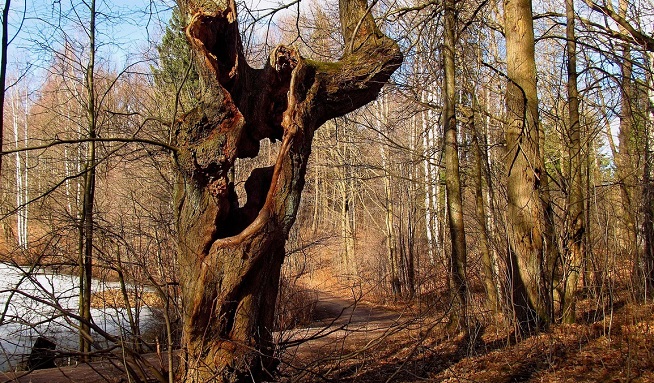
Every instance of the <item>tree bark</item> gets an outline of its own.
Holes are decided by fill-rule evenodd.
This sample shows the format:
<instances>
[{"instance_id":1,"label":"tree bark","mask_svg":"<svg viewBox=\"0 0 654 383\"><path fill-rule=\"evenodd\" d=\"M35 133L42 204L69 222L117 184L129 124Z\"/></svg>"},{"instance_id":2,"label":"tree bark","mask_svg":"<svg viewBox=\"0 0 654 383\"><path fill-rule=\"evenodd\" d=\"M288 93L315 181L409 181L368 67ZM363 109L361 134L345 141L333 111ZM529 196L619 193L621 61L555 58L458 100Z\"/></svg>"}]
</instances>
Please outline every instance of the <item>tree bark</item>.
<instances>
[{"instance_id":1,"label":"tree bark","mask_svg":"<svg viewBox=\"0 0 654 383\"><path fill-rule=\"evenodd\" d=\"M634 97L632 78L633 67L630 46L627 42L620 44L621 95L620 108L620 119L618 136L619 140L616 160L616 171L621 194L623 219L626 237L625 243L627 251L636 266L639 259L638 254L638 237L636 221L636 204L634 191L637 181L635 176L636 172L637 157L633 149L634 137L634 118L632 110L632 104ZM627 8L627 0L619 0L619 13L621 17L626 16Z\"/></svg>"},{"instance_id":2,"label":"tree bark","mask_svg":"<svg viewBox=\"0 0 654 383\"><path fill-rule=\"evenodd\" d=\"M581 271L584 252L585 237L584 202L582 176L582 168L584 161L582 156L580 132L579 97L577 82L575 20L574 0L566 0L566 16L567 20L566 33L568 63L567 61L568 121L569 183L568 198L567 231L565 241L565 290L562 309L562 318L564 323L574 323L576 319L575 311L578 282Z\"/></svg>"},{"instance_id":3,"label":"tree bark","mask_svg":"<svg viewBox=\"0 0 654 383\"><path fill-rule=\"evenodd\" d=\"M352 140L347 138L348 134L346 126L344 130L340 135L337 132L337 137L345 137L344 142L337 142L334 152L337 159L338 157L338 171L337 188L340 194L340 214L341 248L340 250L342 271L348 276L352 276L356 275L357 267L354 257L356 243L354 222L356 214L354 206L354 188L352 185L353 177L351 165L350 144Z\"/></svg>"},{"instance_id":4,"label":"tree bark","mask_svg":"<svg viewBox=\"0 0 654 383\"><path fill-rule=\"evenodd\" d=\"M504 0L504 23L505 27L508 83L506 98L507 120L506 128L507 164L508 178L507 182L508 206L509 269L512 285L513 305L519 332L530 332L547 326L551 321L551 287L548 264L552 258L548 254L555 245L552 240L549 202L545 186L547 181L541 152L536 84L535 53L531 0Z\"/></svg>"},{"instance_id":5,"label":"tree bark","mask_svg":"<svg viewBox=\"0 0 654 383\"><path fill-rule=\"evenodd\" d=\"M433 164L434 161L433 148L438 146L436 139L435 129L431 124L431 109L420 111L418 117L422 128L421 133L423 137L423 148L424 188L425 220L427 244L427 251L430 263L435 264L437 246L441 243L440 238L441 234L438 219L440 188L440 176L438 167ZM426 105L430 100L428 94L430 86L425 87L428 89L420 89L420 101ZM417 60L419 64L421 60Z\"/></svg>"},{"instance_id":6,"label":"tree bark","mask_svg":"<svg viewBox=\"0 0 654 383\"><path fill-rule=\"evenodd\" d=\"M454 0L446 0L445 5L445 20L443 54L444 68L443 89L444 93L443 120L446 184L448 220L452 245L452 251L449 262L450 270L450 283L452 307L450 314L450 325L460 330L467 331L467 285L465 273L466 267L466 247L460 179L457 134L457 122L455 104L455 57L456 27L455 4Z\"/></svg>"},{"instance_id":7,"label":"tree bark","mask_svg":"<svg viewBox=\"0 0 654 383\"><path fill-rule=\"evenodd\" d=\"M389 286L394 299L398 299L402 294L402 287L398 267L399 261L397 258L397 239L395 233L395 225L394 221L395 215L393 205L393 195L392 182L390 170L391 165L388 160L389 154L386 152L390 150L383 144L379 146L380 150L381 163L383 172L384 196L384 201L386 248L389 271L388 269ZM383 95L379 100L378 105L377 128L379 136L380 142L382 142L384 134L387 134L386 128L388 112L388 102Z\"/></svg>"},{"instance_id":8,"label":"tree bark","mask_svg":"<svg viewBox=\"0 0 654 383\"><path fill-rule=\"evenodd\" d=\"M633 71L632 53L630 43L624 41L619 44L619 63L621 74L621 95L619 116L620 120L618 136L619 140L617 154L614 144L612 148L614 154L617 182L620 188L621 206L621 212L624 228L623 246L625 251L633 262L632 277L632 284L635 288L634 292L637 297L643 294L643 276L642 252L639 246L639 233L637 220L638 216L639 202L637 192L637 185L640 181L638 175L638 165L641 159L639 151L636 147L637 135L633 108L636 101L636 94L635 83L632 79ZM617 18L625 20L627 14L628 0L620 0ZM629 33L624 25L619 23L618 28L621 34Z\"/></svg>"},{"instance_id":9,"label":"tree bark","mask_svg":"<svg viewBox=\"0 0 654 383\"><path fill-rule=\"evenodd\" d=\"M87 102L86 107L89 139L85 166L82 211L79 226L79 254L80 290L79 303L80 317L84 320L80 321L79 347L82 354L82 360L88 360L92 342L90 325L91 321L91 292L93 252L94 209L96 174L96 148L94 139L96 138L96 107L94 81L95 49L96 5L95 0L91 0L89 7L90 14L89 31L89 59L86 70L85 89L87 93Z\"/></svg>"},{"instance_id":10,"label":"tree bark","mask_svg":"<svg viewBox=\"0 0 654 383\"><path fill-rule=\"evenodd\" d=\"M324 63L303 59L294 48L277 46L263 69L253 69L246 64L240 40L234 1L211 5L204 1L179 1L180 8L188 17L187 35L199 60L205 65L202 71L203 98L198 106L175 124L174 136L178 149L175 155L177 174L175 197L179 240L178 248L184 309L183 343L186 353L184 382L243 382L260 381L270 374L275 365L272 331L279 277L286 239L297 213L314 131L327 120L347 113L373 100L403 59L398 46L379 31L364 0L340 0L340 14L346 49L340 62ZM274 167L255 169L246 183L247 203L240 208L230 173L236 159L257 156L260 139L282 140Z\"/></svg>"},{"instance_id":11,"label":"tree bark","mask_svg":"<svg viewBox=\"0 0 654 383\"><path fill-rule=\"evenodd\" d=\"M484 159L479 141L480 131L479 133L474 114L469 117L471 121L472 147L474 159L473 169L473 176L475 180L475 210L480 233L479 246L483 271L483 278L487 299L487 308L494 313L499 313L501 309L501 304L498 293L499 289L495 281L496 277L495 269L493 266L494 261L491 252L491 248L490 237L487 222L488 210L485 201L483 190L484 181L483 166Z\"/></svg>"},{"instance_id":12,"label":"tree bark","mask_svg":"<svg viewBox=\"0 0 654 383\"><path fill-rule=\"evenodd\" d=\"M645 293L643 295L644 300L651 299L654 295L654 178L652 175L654 158L652 158L651 144L654 131L654 53L649 52L647 56L647 62L650 69L647 76L648 90L648 107L645 134L645 148L643 197L644 220L643 221L643 232L645 247L643 265Z\"/></svg>"},{"instance_id":13,"label":"tree bark","mask_svg":"<svg viewBox=\"0 0 654 383\"><path fill-rule=\"evenodd\" d=\"M5 89L6 83L7 56L8 44L8 19L11 1L9 0L5 0L2 16L2 33L0 45L1 54L0 63L0 116L4 116ZM3 118L0 118L0 151L1 153L3 148L4 126ZM0 156L0 175L1 173L3 156Z\"/></svg>"},{"instance_id":14,"label":"tree bark","mask_svg":"<svg viewBox=\"0 0 654 383\"><path fill-rule=\"evenodd\" d=\"M17 151L15 155L16 202L16 241L19 250L28 250L28 208L27 204L29 187L28 182L28 174L29 170L28 161L28 153ZM21 100L20 90L15 92L15 97L11 98L14 147L18 150L19 145L27 146L28 136L28 106L27 91L26 89L22 110L19 110L17 103ZM21 143L19 124L19 113L23 113L23 137Z\"/></svg>"}]
</instances>

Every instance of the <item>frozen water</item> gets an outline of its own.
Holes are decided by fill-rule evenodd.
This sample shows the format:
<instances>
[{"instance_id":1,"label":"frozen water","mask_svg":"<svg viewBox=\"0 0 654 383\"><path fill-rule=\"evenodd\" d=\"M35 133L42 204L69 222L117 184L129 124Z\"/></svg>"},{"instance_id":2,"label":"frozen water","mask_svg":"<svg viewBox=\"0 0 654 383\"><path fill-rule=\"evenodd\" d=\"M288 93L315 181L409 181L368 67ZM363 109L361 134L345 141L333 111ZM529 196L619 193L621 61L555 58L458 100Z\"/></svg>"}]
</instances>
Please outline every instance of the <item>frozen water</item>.
<instances>
[{"instance_id":1,"label":"frozen water","mask_svg":"<svg viewBox=\"0 0 654 383\"><path fill-rule=\"evenodd\" d=\"M0 263L0 371L13 370L30 352L33 344L38 336L43 336L55 342L58 350L68 350L73 351L77 348L78 340L77 321L64 314L68 313L77 313L79 294L79 281L76 276L38 272L30 272L30 268L16 267ZM94 323L108 333L117 336L126 335L129 331L129 324L126 309L104 308L92 308L91 312ZM118 288L118 283L96 281L92 285L93 292ZM139 316L141 324L146 325L151 321L151 311L143 307ZM93 337L101 348L104 344L104 340L97 334Z\"/></svg>"}]
</instances>

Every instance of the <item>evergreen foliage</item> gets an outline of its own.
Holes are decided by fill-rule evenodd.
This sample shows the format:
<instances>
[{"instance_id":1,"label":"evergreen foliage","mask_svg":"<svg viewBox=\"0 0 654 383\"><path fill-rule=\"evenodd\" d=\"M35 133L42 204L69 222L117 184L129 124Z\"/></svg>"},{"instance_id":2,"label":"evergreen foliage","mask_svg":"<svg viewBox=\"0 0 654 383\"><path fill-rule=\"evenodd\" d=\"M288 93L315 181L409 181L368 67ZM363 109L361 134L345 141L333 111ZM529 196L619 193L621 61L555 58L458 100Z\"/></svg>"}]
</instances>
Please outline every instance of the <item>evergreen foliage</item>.
<instances>
[{"instance_id":1,"label":"evergreen foliage","mask_svg":"<svg viewBox=\"0 0 654 383\"><path fill-rule=\"evenodd\" d=\"M192 51L184 32L185 26L179 8L174 7L171 18L160 43L157 47L159 58L159 68L152 67L156 87L162 92L165 100L175 100L179 90L179 103L178 107L180 111L188 111L196 104L199 97L197 93L199 79L192 56Z\"/></svg>"}]
</instances>

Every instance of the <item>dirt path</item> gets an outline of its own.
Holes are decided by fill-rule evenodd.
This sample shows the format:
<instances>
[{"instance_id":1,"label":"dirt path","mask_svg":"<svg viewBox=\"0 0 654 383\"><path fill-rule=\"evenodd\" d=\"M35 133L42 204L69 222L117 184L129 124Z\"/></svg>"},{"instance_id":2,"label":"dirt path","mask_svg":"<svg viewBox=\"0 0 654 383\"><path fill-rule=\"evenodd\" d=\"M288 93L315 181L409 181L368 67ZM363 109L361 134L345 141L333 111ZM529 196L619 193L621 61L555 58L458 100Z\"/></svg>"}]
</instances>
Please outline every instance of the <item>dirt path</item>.
<instances>
[{"instance_id":1,"label":"dirt path","mask_svg":"<svg viewBox=\"0 0 654 383\"><path fill-rule=\"evenodd\" d=\"M322 326L326 325L337 326L349 325L354 326L371 326L375 327L384 326L390 326L402 319L402 313L394 311L388 309L352 299L346 299L322 292L316 292L318 299L316 306L313 312L313 322L310 327Z\"/></svg>"},{"instance_id":2,"label":"dirt path","mask_svg":"<svg viewBox=\"0 0 654 383\"><path fill-rule=\"evenodd\" d=\"M361 359L375 354L374 350L386 342L396 342L398 333L411 327L412 322L407 314L362 302L343 298L317 291L318 301L313 312L313 322L305 328L283 332L279 341L282 349L281 373L289 376L288 381L316 381L316 374L321 374L327 366L339 366L348 359Z\"/></svg>"}]
</instances>

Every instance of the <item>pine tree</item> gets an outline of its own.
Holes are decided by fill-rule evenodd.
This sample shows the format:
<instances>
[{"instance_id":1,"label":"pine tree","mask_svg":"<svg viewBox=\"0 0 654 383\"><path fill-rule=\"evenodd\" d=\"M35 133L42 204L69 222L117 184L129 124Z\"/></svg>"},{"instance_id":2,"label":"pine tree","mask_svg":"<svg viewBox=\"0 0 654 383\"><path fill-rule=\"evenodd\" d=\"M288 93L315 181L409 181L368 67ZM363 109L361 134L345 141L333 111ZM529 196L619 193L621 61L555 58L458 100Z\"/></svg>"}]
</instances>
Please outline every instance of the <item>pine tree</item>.
<instances>
[{"instance_id":1,"label":"pine tree","mask_svg":"<svg viewBox=\"0 0 654 383\"><path fill-rule=\"evenodd\" d=\"M161 42L157 47L159 58L159 67L152 67L155 84L166 100L178 100L178 105L180 111L188 111L196 104L199 97L196 91L199 87L199 77L193 61L191 48L185 35L184 28L184 22L179 8L175 7ZM179 91L179 98L176 96Z\"/></svg>"}]
</instances>

